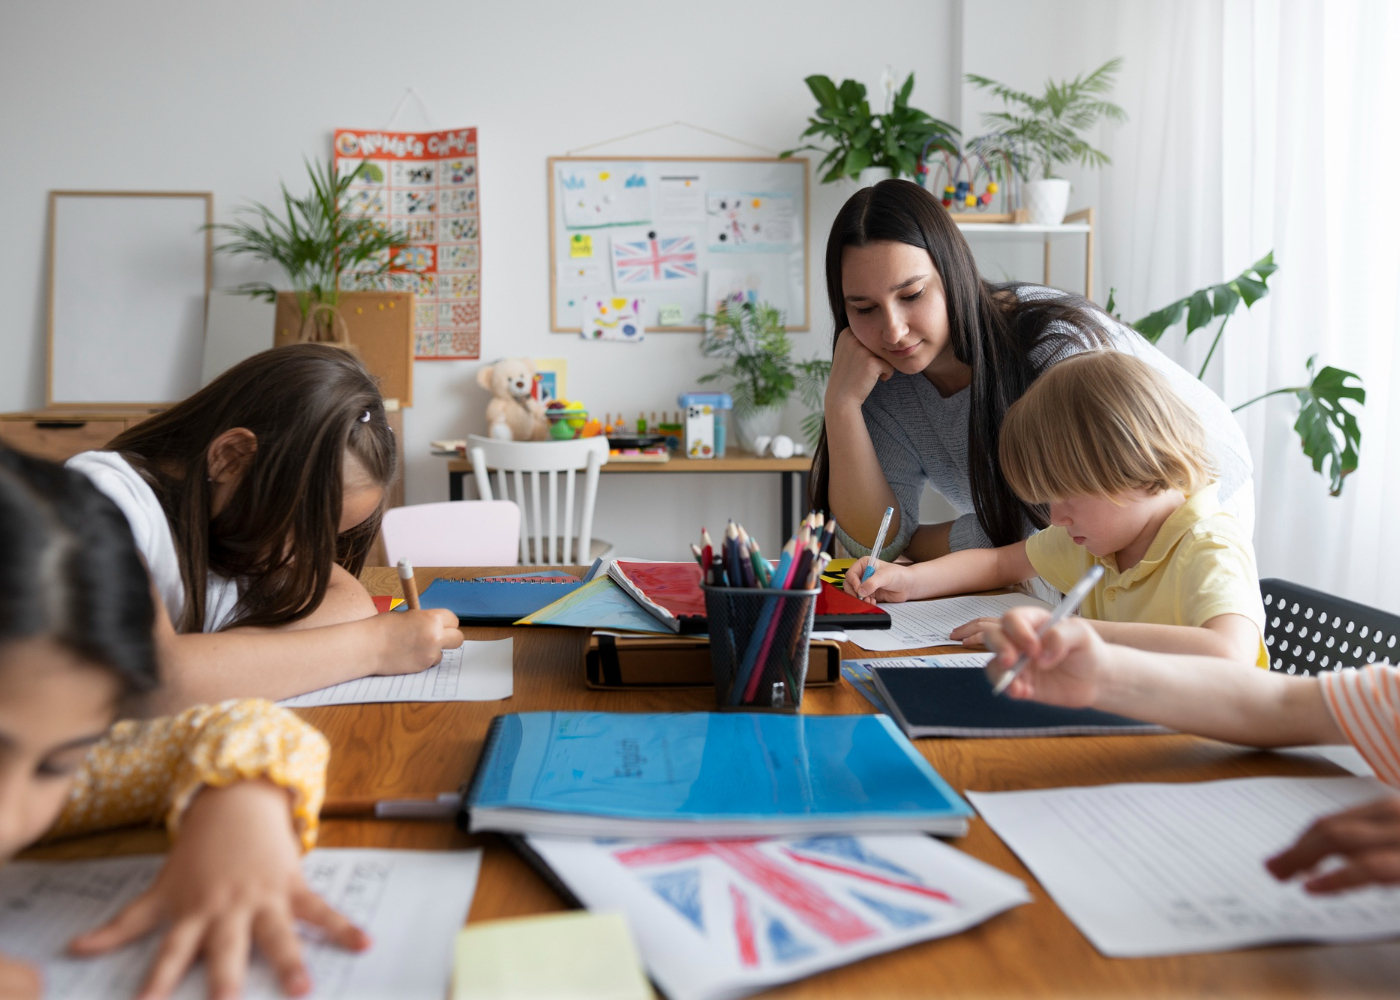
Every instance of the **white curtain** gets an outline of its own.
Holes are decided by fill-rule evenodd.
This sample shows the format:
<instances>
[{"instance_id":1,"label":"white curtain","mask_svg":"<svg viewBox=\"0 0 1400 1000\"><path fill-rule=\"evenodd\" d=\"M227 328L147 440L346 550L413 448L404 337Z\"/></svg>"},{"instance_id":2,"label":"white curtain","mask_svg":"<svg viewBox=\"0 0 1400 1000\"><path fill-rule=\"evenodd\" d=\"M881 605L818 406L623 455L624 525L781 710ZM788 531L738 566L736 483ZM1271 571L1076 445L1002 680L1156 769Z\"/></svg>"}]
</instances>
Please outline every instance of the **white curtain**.
<instances>
[{"instance_id":1,"label":"white curtain","mask_svg":"<svg viewBox=\"0 0 1400 1000\"><path fill-rule=\"evenodd\" d=\"M1361 413L1360 467L1335 499L1305 457L1292 427L1297 408L1291 396L1276 397L1240 413L1255 461L1257 515L1255 539L1262 576L1276 576L1400 613L1400 409L1390 398L1400 354L1400 201L1391 178L1400 155L1400 8L1393 0L1202 0L1195 2L1114 5L1112 38L1127 60L1120 96L1133 121L1106 140L1115 162L1103 179L1105 279L1117 287L1123 315L1131 319L1205 284L1234 276L1271 248L1279 265L1268 299L1233 318L1206 380L1233 406L1278 387L1304 384L1307 357L1361 374L1369 397ZM1184 346L1179 333L1169 334L1162 346L1194 371L1204 358L1211 334L1201 330Z\"/></svg>"},{"instance_id":2,"label":"white curtain","mask_svg":"<svg viewBox=\"0 0 1400 1000\"><path fill-rule=\"evenodd\" d=\"M1256 537L1262 571L1393 611L1400 609L1400 407L1393 404L1400 316L1400 207L1389 179L1400 154L1397 127L1400 122L1400 7L1388 0L1320 0L1272 2L1229 0L1223 25L1228 59L1225 103L1239 108L1239 131L1228 166L1253 195L1227 207L1222 236L1228 254L1248 256L1247 246L1273 246L1281 266L1267 308L1236 332L1224 364L1226 398L1244 400L1278 386L1304 382L1307 357L1361 374L1366 386L1359 470L1346 480L1341 498L1329 498L1301 452L1292 424L1296 408L1281 397L1241 413L1256 461L1258 514Z\"/></svg>"}]
</instances>

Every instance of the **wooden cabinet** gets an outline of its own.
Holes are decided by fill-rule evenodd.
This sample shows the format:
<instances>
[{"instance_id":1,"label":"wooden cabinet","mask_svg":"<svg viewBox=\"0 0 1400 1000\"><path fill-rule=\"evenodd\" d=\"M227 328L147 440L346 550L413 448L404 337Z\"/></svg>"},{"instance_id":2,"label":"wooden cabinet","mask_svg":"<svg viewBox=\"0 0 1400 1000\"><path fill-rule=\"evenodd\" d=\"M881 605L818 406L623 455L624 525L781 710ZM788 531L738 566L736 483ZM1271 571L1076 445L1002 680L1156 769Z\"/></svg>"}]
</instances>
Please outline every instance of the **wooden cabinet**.
<instances>
[{"instance_id":1,"label":"wooden cabinet","mask_svg":"<svg viewBox=\"0 0 1400 1000\"><path fill-rule=\"evenodd\" d=\"M62 462L83 451L102 448L124 430L149 416L150 412L130 412L63 410L0 413L0 443L17 450L56 462Z\"/></svg>"}]
</instances>

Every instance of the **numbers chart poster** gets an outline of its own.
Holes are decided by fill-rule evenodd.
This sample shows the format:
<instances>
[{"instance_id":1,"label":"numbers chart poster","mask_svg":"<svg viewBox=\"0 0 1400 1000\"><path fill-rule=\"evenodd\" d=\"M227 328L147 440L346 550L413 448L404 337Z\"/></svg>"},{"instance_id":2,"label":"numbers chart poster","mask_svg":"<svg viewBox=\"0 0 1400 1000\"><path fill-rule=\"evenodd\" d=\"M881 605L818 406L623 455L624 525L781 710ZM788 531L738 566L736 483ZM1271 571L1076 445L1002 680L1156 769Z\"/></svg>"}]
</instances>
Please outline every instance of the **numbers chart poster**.
<instances>
[{"instance_id":1,"label":"numbers chart poster","mask_svg":"<svg viewBox=\"0 0 1400 1000\"><path fill-rule=\"evenodd\" d=\"M807 250L807 164L805 160L723 159L663 160L562 157L550 160L552 330L588 333L593 304L617 297L639 302L639 330L702 330L702 314L713 314L729 300L736 281L742 285L748 298L769 302L784 313L789 330L808 329Z\"/></svg>"},{"instance_id":2,"label":"numbers chart poster","mask_svg":"<svg viewBox=\"0 0 1400 1000\"><path fill-rule=\"evenodd\" d=\"M410 245L385 275L347 273L342 275L343 290L404 291L415 293L415 357L419 359L477 359L480 355L480 244L476 128L465 128L438 132L410 133L340 129L334 133L335 164L342 176L367 159L368 165L351 187L351 209L406 231Z\"/></svg>"}]
</instances>

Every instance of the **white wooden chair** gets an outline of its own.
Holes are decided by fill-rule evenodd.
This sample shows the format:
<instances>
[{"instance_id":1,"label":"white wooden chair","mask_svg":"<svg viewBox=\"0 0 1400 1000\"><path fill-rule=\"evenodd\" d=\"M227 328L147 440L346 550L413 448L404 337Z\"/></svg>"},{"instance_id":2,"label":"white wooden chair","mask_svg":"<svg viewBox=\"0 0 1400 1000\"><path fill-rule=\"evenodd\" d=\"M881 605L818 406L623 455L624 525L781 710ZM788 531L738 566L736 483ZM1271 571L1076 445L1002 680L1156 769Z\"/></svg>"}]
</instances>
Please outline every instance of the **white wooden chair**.
<instances>
[{"instance_id":1,"label":"white wooden chair","mask_svg":"<svg viewBox=\"0 0 1400 1000\"><path fill-rule=\"evenodd\" d=\"M380 526L389 565L406 558L416 566L515 566L517 562L521 515L517 504L504 500L476 500L439 502L392 508L386 511Z\"/></svg>"},{"instance_id":2,"label":"white wooden chair","mask_svg":"<svg viewBox=\"0 0 1400 1000\"><path fill-rule=\"evenodd\" d=\"M611 556L613 545L591 537L600 467L608 461L608 444L605 437L539 442L500 441L472 434L468 440L468 451L481 500L512 499L521 508L520 563L530 565L590 565L595 558ZM576 472L585 472L578 523L575 530ZM564 475L562 519L560 514L558 474ZM547 496L542 494L541 473L547 475ZM489 470L496 472L496 490L492 489ZM526 484L527 473L531 485L527 499Z\"/></svg>"}]
</instances>

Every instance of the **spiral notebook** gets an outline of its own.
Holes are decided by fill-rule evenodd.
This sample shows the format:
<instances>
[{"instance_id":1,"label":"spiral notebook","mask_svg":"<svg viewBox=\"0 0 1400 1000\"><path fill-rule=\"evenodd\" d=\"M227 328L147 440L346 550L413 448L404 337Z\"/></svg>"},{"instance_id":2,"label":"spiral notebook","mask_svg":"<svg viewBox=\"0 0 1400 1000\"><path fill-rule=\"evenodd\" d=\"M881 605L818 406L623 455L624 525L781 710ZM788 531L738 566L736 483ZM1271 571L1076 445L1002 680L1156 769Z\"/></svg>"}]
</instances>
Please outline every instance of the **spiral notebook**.
<instances>
[{"instance_id":1,"label":"spiral notebook","mask_svg":"<svg viewBox=\"0 0 1400 1000\"><path fill-rule=\"evenodd\" d=\"M508 626L541 609L582 586L577 578L558 572L554 573L460 579L437 578L420 595L420 604L423 609L441 608L449 610L456 614L461 625L484 626Z\"/></svg>"}]
</instances>

